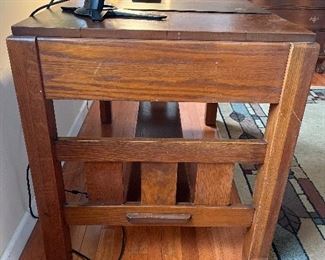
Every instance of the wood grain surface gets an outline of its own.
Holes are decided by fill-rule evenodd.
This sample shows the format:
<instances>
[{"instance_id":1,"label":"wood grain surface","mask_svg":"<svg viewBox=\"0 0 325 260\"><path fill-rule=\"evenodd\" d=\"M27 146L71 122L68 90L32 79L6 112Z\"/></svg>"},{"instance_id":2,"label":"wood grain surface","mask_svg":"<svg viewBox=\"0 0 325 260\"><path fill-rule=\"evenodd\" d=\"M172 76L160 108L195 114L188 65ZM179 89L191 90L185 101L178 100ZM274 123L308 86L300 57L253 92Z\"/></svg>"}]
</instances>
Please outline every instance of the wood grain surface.
<instances>
[{"instance_id":1,"label":"wood grain surface","mask_svg":"<svg viewBox=\"0 0 325 260\"><path fill-rule=\"evenodd\" d=\"M285 41L294 42L315 40L315 34L295 24L289 22L275 15L265 14L212 13L166 12L168 18L164 21L160 22L156 21L123 19L108 19L101 23L92 22L91 20L78 17L66 13L62 13L59 7L54 7L38 14L33 18L28 18L12 27L13 34L17 36L25 36L30 35L34 36L59 37L111 38L126 39L193 40L212 41L259 41L274 42ZM222 1L222 8L225 10L230 8L234 9L234 5L233 1ZM183 3L184 8L195 5L197 5L197 1L182 1L178 0L174 2ZM74 5L81 6L83 2L82 0L72 1L70 4L65 3L61 5ZM250 5L245 1L240 2L234 4L239 6L247 5L242 10ZM122 1L109 1L114 4L118 4ZM213 5L219 5L220 1L214 1ZM210 7L209 3L204 2Z\"/></svg>"},{"instance_id":2,"label":"wood grain surface","mask_svg":"<svg viewBox=\"0 0 325 260\"><path fill-rule=\"evenodd\" d=\"M200 256L206 260L224 259L235 260L241 259L243 236L246 228L190 228L168 227L127 227L125 230L125 237L126 245L123 259L140 259L153 258L161 260L165 260L166 258L187 259ZM101 260L111 259L113 260L117 259L121 251L122 231L120 227L114 227L102 226L99 230L97 226L72 225L71 230L72 244L74 249L78 250L92 259ZM45 256L40 225L38 223L20 259L26 260L45 259ZM99 107L96 102L91 108L80 133L80 137L91 136L99 136L103 130L110 127L110 125L101 125L99 114ZM83 170L79 162L67 162L65 165L63 175L65 179L66 188L84 190ZM240 203L239 199L235 191L232 194L233 204ZM67 197L69 202L76 202L81 198L70 195ZM77 256L73 255L73 260L80 260ZM198 104L203 106L204 113L204 104Z\"/></svg>"},{"instance_id":3,"label":"wood grain surface","mask_svg":"<svg viewBox=\"0 0 325 260\"><path fill-rule=\"evenodd\" d=\"M175 205L176 203L177 172L177 163L141 163L141 203L145 205Z\"/></svg>"},{"instance_id":4,"label":"wood grain surface","mask_svg":"<svg viewBox=\"0 0 325 260\"><path fill-rule=\"evenodd\" d=\"M128 184L130 175L131 167L130 163L118 161L110 162L85 162L84 168L86 179L86 185L89 199L94 202L103 202L114 204L120 204L125 202L126 198ZM138 112L138 102L117 102L100 102L99 106L101 122L103 123L103 108L112 115L109 121L114 121L114 124L106 124L99 126L102 130L98 136L103 137L110 137L112 138L121 136L130 137L128 138L134 137L136 129L136 123Z\"/></svg>"},{"instance_id":5,"label":"wood grain surface","mask_svg":"<svg viewBox=\"0 0 325 260\"><path fill-rule=\"evenodd\" d=\"M133 139L121 138L99 138L94 139L82 138L78 139L74 138L60 138L56 145L56 151L59 160L66 161L125 161L134 162L138 161L145 162L203 162L207 163L244 162L252 162L259 163L263 162L266 147L266 143L262 140L198 140L174 138L163 139L159 138L137 138Z\"/></svg>"},{"instance_id":6,"label":"wood grain surface","mask_svg":"<svg viewBox=\"0 0 325 260\"><path fill-rule=\"evenodd\" d=\"M60 162L56 158L54 151L54 141L57 137L55 118L53 103L51 100L45 100L41 79L41 74L37 52L36 40L34 37L26 38L22 41L14 38L9 38L7 42L16 91L21 117L23 124L24 135L32 174L39 216L41 222L47 259L53 260L58 259L66 260L71 259L71 245L69 228L66 222L62 211L65 200L64 186Z\"/></svg>"},{"instance_id":7,"label":"wood grain surface","mask_svg":"<svg viewBox=\"0 0 325 260\"><path fill-rule=\"evenodd\" d=\"M319 48L319 44L302 44L293 45L290 52L289 60L280 103L277 105L272 105L270 109L268 123L265 135L268 145L264 164L259 172L258 172L253 195L254 205L256 209L252 226L249 230L245 240L244 255L249 259L256 259L267 258L271 244L287 181L290 165L299 131L310 86L313 70L318 56Z\"/></svg>"},{"instance_id":8,"label":"wood grain surface","mask_svg":"<svg viewBox=\"0 0 325 260\"><path fill-rule=\"evenodd\" d=\"M192 101L205 102L228 101L238 102L245 101L277 103L280 97L282 83L288 56L289 44L285 43L273 43L269 44L257 43L211 42L198 42L106 40L44 39L38 41L44 82L45 94L48 99L87 99L110 100L175 101Z\"/></svg>"},{"instance_id":9,"label":"wood grain surface","mask_svg":"<svg viewBox=\"0 0 325 260\"><path fill-rule=\"evenodd\" d=\"M232 227L236 226L247 227L251 225L254 212L254 209L249 206L235 205L224 207L184 205L171 206L169 205L142 205L138 204L128 205L109 205L105 206L95 205L69 205L65 206L65 214L67 223L74 225L116 225L131 226L137 224L130 224L126 217L128 213L144 213L161 214L165 213L172 214L191 214L192 217L190 222L181 224L183 226L209 227L226 227ZM160 224L161 225L174 225L170 223Z\"/></svg>"}]
</instances>

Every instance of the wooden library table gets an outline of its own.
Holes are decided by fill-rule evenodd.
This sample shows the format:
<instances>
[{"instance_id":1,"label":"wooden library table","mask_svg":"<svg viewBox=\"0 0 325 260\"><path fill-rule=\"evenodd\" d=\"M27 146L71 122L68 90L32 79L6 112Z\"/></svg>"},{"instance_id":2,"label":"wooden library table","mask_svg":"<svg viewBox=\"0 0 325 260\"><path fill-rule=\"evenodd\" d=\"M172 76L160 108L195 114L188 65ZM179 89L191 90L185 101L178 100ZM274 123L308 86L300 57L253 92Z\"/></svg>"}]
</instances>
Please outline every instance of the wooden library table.
<instances>
[{"instance_id":1,"label":"wooden library table","mask_svg":"<svg viewBox=\"0 0 325 260\"><path fill-rule=\"evenodd\" d=\"M124 1L112 1L116 6L158 10L168 16L165 21L110 19L98 23L61 12L58 7L44 11L13 26L12 33L7 42L35 190L47 259L72 259L69 225L93 225L124 226L128 236L124 259L236 259L262 259L268 256L288 174L289 167L303 115L309 87L319 50L313 33L244 1L206 1L178 0L153 4ZM265 139L240 140L219 138L217 129L206 125L214 125L217 102L250 102L271 103ZM91 130L87 136L57 137L53 101L53 100L100 100L103 131ZM65 200L61 161L82 162L88 201L77 204ZM233 179L234 163L252 163L261 165L257 176L252 205L243 205L238 197ZM112 255L101 253L99 259L114 259ZM145 244L154 246L154 250L143 249ZM74 1L75 6L83 1ZM208 104L206 114L203 109Z\"/></svg>"}]
</instances>

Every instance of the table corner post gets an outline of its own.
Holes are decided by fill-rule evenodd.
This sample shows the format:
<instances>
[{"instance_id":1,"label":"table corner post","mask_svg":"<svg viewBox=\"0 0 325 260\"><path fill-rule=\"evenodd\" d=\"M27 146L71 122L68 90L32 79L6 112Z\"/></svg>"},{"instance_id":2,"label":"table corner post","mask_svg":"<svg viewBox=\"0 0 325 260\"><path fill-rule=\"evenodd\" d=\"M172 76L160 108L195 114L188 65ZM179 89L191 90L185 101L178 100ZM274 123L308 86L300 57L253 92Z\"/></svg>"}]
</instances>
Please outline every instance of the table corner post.
<instances>
[{"instance_id":1,"label":"table corner post","mask_svg":"<svg viewBox=\"0 0 325 260\"><path fill-rule=\"evenodd\" d=\"M271 247L273 235L275 231L282 200L287 182L290 167L290 163L294 153L294 150L304 112L313 73L317 59L319 46L315 43L292 43L289 50L288 61L285 74L280 101L278 104L271 104L265 138L268 143L266 154L265 161L258 173L253 194L253 200L255 211L252 225L247 232L244 243L243 252L243 259L267 259L269 255L269 251Z\"/></svg>"},{"instance_id":2,"label":"table corner post","mask_svg":"<svg viewBox=\"0 0 325 260\"><path fill-rule=\"evenodd\" d=\"M61 164L56 158L55 154L54 143L57 138L53 101L45 98L42 79L37 39L36 37L14 37L12 36L7 39L7 44L16 91L24 134L32 175L39 215L45 243L44 246L47 259L57 259L68 260L72 259L72 254L69 227L65 221L64 214L64 206L65 200L64 187Z\"/></svg>"}]
</instances>

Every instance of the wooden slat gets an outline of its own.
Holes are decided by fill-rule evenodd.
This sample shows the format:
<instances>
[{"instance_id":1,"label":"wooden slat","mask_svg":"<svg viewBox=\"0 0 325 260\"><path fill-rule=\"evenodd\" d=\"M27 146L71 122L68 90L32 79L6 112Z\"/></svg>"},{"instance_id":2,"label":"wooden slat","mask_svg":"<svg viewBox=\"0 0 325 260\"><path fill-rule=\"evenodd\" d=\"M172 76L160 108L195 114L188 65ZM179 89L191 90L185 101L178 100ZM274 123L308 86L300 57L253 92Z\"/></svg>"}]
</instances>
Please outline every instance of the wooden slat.
<instances>
[{"instance_id":1,"label":"wooden slat","mask_svg":"<svg viewBox=\"0 0 325 260\"><path fill-rule=\"evenodd\" d=\"M231 191L233 184L233 170L234 164L226 164L200 163L194 164L187 164L187 172L188 180L190 185L192 201L196 204L201 205L222 206L231 204ZM205 142L207 141L220 139L218 129L216 126L216 118L217 104L206 104L208 105L193 103L180 104L180 110L182 125L182 129L184 137L189 138L203 138ZM220 151L220 153L225 153L226 151Z\"/></svg>"},{"instance_id":2,"label":"wooden slat","mask_svg":"<svg viewBox=\"0 0 325 260\"><path fill-rule=\"evenodd\" d=\"M308 95L312 76L315 66L319 50L319 44L293 44L290 53L287 71L280 103L277 105L272 105L270 109L268 123L265 136L269 143L264 164L258 173L253 194L253 199L256 210L253 223L247 234L244 245L244 255L245 259L267 259L276 225L288 177L290 165L303 116L304 110Z\"/></svg>"},{"instance_id":3,"label":"wooden slat","mask_svg":"<svg viewBox=\"0 0 325 260\"><path fill-rule=\"evenodd\" d=\"M114 204L120 204L125 202L128 184L131 168L130 163L114 162L86 162L84 168L86 178L87 190L90 201L104 202ZM134 137L137 119L138 107L138 102L128 102L115 101L111 102L100 102L99 106L100 114L100 120L98 114L95 124L99 124L103 123L103 115L107 121L107 116L110 117L112 124L100 125L101 132L93 135L93 136L118 137L123 136ZM104 115L107 111L110 115ZM111 116L112 109L114 111Z\"/></svg>"},{"instance_id":4,"label":"wooden slat","mask_svg":"<svg viewBox=\"0 0 325 260\"><path fill-rule=\"evenodd\" d=\"M153 162L191 162L214 163L226 163L241 162L262 163L264 159L266 144L263 140L207 140L175 139L159 139L137 138L133 139L119 138L86 139L68 138L60 138L56 145L56 153L59 160L64 161L130 161Z\"/></svg>"},{"instance_id":5,"label":"wooden slat","mask_svg":"<svg viewBox=\"0 0 325 260\"><path fill-rule=\"evenodd\" d=\"M146 205L176 205L177 170L178 166L177 163L143 163L141 165L141 204ZM177 137L181 137L179 111L177 103L169 103L157 102L153 103L145 102L140 103L136 135L138 137L166 138ZM156 158L160 157L162 149L152 151L152 156ZM142 149L137 152L142 153ZM150 160L154 162L156 160Z\"/></svg>"},{"instance_id":6,"label":"wooden slat","mask_svg":"<svg viewBox=\"0 0 325 260\"><path fill-rule=\"evenodd\" d=\"M231 193L233 182L233 174L234 164L198 164L197 169L196 182L194 200L194 204L199 205L210 205L219 206L230 205L231 201Z\"/></svg>"},{"instance_id":7,"label":"wooden slat","mask_svg":"<svg viewBox=\"0 0 325 260\"><path fill-rule=\"evenodd\" d=\"M65 213L66 219L69 224L86 225L95 225L99 224L114 225L133 226L133 224L129 223L127 219L127 214L131 213L174 214L191 214L192 217L190 222L185 224L181 224L181 226L195 226L200 227L223 226L235 226L248 227L251 225L254 209L248 206L237 206L221 207L189 206L185 205L179 206L167 206L161 205L157 206L137 205L111 205L103 206L89 205L79 206L67 205L65 208ZM167 223L163 225L174 225Z\"/></svg>"},{"instance_id":8,"label":"wooden slat","mask_svg":"<svg viewBox=\"0 0 325 260\"><path fill-rule=\"evenodd\" d=\"M277 103L280 97L282 84L290 45L286 43L268 43L214 42L168 41L107 40L71 39L44 39L39 40L40 57L42 68L46 98L53 99L137 100L150 101L187 101L208 102L212 103L225 101L240 102L260 102Z\"/></svg>"},{"instance_id":9,"label":"wooden slat","mask_svg":"<svg viewBox=\"0 0 325 260\"><path fill-rule=\"evenodd\" d=\"M86 184L89 200L93 202L98 201L104 202L112 204L120 204L125 202L124 180L123 163L117 163L97 162L95 163L85 163L84 167L86 178Z\"/></svg>"},{"instance_id":10,"label":"wooden slat","mask_svg":"<svg viewBox=\"0 0 325 260\"><path fill-rule=\"evenodd\" d=\"M172 205L176 204L176 195L177 173L177 163L164 164L162 163L141 163L141 203L147 205ZM155 155L159 157L159 154Z\"/></svg>"}]
</instances>

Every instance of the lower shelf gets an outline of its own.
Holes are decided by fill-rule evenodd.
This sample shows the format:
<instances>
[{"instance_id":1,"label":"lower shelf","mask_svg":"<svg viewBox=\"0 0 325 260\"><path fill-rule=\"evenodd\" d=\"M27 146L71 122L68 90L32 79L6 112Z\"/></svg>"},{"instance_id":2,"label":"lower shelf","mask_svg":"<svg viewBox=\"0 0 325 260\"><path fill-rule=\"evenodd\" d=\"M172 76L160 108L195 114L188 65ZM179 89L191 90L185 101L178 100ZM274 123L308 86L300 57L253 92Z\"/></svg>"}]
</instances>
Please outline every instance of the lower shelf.
<instances>
[{"instance_id":1,"label":"lower shelf","mask_svg":"<svg viewBox=\"0 0 325 260\"><path fill-rule=\"evenodd\" d=\"M220 259L235 260L242 259L242 246L245 229L239 228L186 228L164 227L129 227L125 228L124 235L125 246L123 251L122 247L123 233L121 228L114 228L104 227L101 231L98 247L95 255L90 257L97 260L112 259L118 259L122 249L124 260L129 259L153 259L157 260L168 259L197 259L212 260Z\"/></svg>"}]
</instances>

